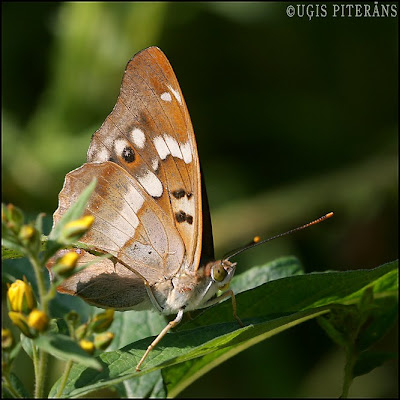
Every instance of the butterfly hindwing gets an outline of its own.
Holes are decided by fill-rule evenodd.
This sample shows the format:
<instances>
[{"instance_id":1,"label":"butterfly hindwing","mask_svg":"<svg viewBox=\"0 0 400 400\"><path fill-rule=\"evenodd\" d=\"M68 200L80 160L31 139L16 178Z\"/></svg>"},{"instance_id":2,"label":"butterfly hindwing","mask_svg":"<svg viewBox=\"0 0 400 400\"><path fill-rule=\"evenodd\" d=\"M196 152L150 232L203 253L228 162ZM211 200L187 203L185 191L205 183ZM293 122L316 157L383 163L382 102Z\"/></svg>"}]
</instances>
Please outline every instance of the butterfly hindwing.
<instances>
[{"instance_id":1,"label":"butterfly hindwing","mask_svg":"<svg viewBox=\"0 0 400 400\"><path fill-rule=\"evenodd\" d=\"M67 174L64 188L60 195L60 211L69 207L73 201L96 176L98 182L85 210L85 215L92 215L96 218L93 226L81 240L96 250L109 253L128 265L151 284L155 283L164 277L172 277L178 270L183 262L184 254L184 246L181 238L172 221L166 213L161 212L155 200L147 196L143 188L125 171L115 163L107 162L103 163L86 163L81 167ZM54 220L57 220L60 212L56 212Z\"/></svg>"},{"instance_id":2,"label":"butterfly hindwing","mask_svg":"<svg viewBox=\"0 0 400 400\"><path fill-rule=\"evenodd\" d=\"M80 256L75 268L85 267L66 280L57 288L60 293L72 295L78 295L87 302L96 306L114 308L119 310L136 309L136 310L150 308L151 304L144 285L143 280L124 266L119 263L106 258L101 259L97 256L91 254L81 249L73 250ZM61 250L58 255L62 256L71 250ZM48 266L49 270L54 264L54 258Z\"/></svg>"}]
</instances>

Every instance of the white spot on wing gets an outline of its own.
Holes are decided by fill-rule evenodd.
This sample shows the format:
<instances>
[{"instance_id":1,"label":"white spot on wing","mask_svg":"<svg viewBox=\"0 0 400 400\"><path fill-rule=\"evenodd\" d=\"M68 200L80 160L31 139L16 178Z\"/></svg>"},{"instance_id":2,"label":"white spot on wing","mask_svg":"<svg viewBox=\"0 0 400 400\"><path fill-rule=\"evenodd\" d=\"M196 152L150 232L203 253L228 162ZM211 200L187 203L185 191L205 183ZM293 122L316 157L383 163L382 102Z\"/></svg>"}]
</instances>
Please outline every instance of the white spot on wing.
<instances>
[{"instance_id":1,"label":"white spot on wing","mask_svg":"<svg viewBox=\"0 0 400 400\"><path fill-rule=\"evenodd\" d=\"M168 87L171 91L177 100L180 105L182 105L182 100L180 95L178 91L173 89L169 84Z\"/></svg>"},{"instance_id":2,"label":"white spot on wing","mask_svg":"<svg viewBox=\"0 0 400 400\"><path fill-rule=\"evenodd\" d=\"M192 160L192 152L191 147L189 141L184 144L181 144L180 147L183 155L183 159L186 164L190 163Z\"/></svg>"},{"instance_id":3,"label":"white spot on wing","mask_svg":"<svg viewBox=\"0 0 400 400\"><path fill-rule=\"evenodd\" d=\"M159 161L156 157L153 161L152 159L152 167L155 172L158 168L159 166Z\"/></svg>"},{"instance_id":4,"label":"white spot on wing","mask_svg":"<svg viewBox=\"0 0 400 400\"><path fill-rule=\"evenodd\" d=\"M139 181L147 192L147 193L153 197L159 197L162 195L163 191L163 187L161 182L154 173L150 171L146 171L146 172L143 176L138 176Z\"/></svg>"},{"instance_id":5,"label":"white spot on wing","mask_svg":"<svg viewBox=\"0 0 400 400\"><path fill-rule=\"evenodd\" d=\"M154 138L153 142L159 155L162 160L165 160L168 155L170 154L174 157L184 160L184 162L188 164L192 161L192 151L191 146L189 141L185 143L178 144L175 138L169 135L165 134L164 133L163 137L159 136Z\"/></svg>"},{"instance_id":6,"label":"white spot on wing","mask_svg":"<svg viewBox=\"0 0 400 400\"><path fill-rule=\"evenodd\" d=\"M164 138L167 145L169 149L171 155L178 158L183 159L183 157L179 146L176 140L172 137L168 135L164 134Z\"/></svg>"},{"instance_id":7,"label":"white spot on wing","mask_svg":"<svg viewBox=\"0 0 400 400\"><path fill-rule=\"evenodd\" d=\"M166 159L166 158L170 153L170 152L164 140L161 136L158 136L153 139L154 144L157 151L159 155L162 160Z\"/></svg>"},{"instance_id":8,"label":"white spot on wing","mask_svg":"<svg viewBox=\"0 0 400 400\"><path fill-rule=\"evenodd\" d=\"M194 196L192 196L188 199L186 195L178 199L173 199L180 205L177 207L176 208L183 211L187 214L193 216L195 211L194 208L195 205L194 204L193 200Z\"/></svg>"},{"instance_id":9,"label":"white spot on wing","mask_svg":"<svg viewBox=\"0 0 400 400\"><path fill-rule=\"evenodd\" d=\"M161 99L167 102L171 102L172 100L171 94L167 92L165 92L161 94Z\"/></svg>"},{"instance_id":10,"label":"white spot on wing","mask_svg":"<svg viewBox=\"0 0 400 400\"><path fill-rule=\"evenodd\" d=\"M115 140L114 145L114 149L117 155L122 155L124 148L128 146L129 148L130 146L129 142L125 139L121 138L119 138Z\"/></svg>"},{"instance_id":11,"label":"white spot on wing","mask_svg":"<svg viewBox=\"0 0 400 400\"><path fill-rule=\"evenodd\" d=\"M145 141L146 140L144 132L140 129L138 128L134 128L131 133L131 135L130 135L133 142L137 147L141 149L144 147Z\"/></svg>"},{"instance_id":12,"label":"white spot on wing","mask_svg":"<svg viewBox=\"0 0 400 400\"><path fill-rule=\"evenodd\" d=\"M104 147L99 149L93 146L89 148L88 155L90 162L99 162L97 163L108 161L110 155L109 151L105 148Z\"/></svg>"}]
</instances>

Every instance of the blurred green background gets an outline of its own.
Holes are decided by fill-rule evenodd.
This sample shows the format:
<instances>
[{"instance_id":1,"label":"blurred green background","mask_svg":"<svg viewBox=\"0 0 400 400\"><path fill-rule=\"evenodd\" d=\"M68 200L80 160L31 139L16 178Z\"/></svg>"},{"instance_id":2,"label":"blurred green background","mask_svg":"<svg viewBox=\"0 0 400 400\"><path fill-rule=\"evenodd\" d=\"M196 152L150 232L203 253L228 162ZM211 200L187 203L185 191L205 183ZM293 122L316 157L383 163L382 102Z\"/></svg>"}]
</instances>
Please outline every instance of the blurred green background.
<instances>
[{"instance_id":1,"label":"blurred green background","mask_svg":"<svg viewBox=\"0 0 400 400\"><path fill-rule=\"evenodd\" d=\"M126 63L137 51L155 44L166 53L176 73L192 118L208 191L217 257L247 242L255 235L267 237L307 222L329 211L335 211L334 218L320 225L270 243L238 256L238 272L281 256L294 255L300 259L306 271L341 270L375 267L398 257L398 151L398 18L333 18L329 2L326 18L287 17L285 3L177 3L17 3L2 3L2 202L12 202L33 216L42 211L48 214L48 228L66 173L84 163L91 135L102 123L115 104ZM185 397L215 396L238 397L336 396L340 394L345 355L332 344L315 322L311 321L259 344L219 366L181 393ZM350 396L389 397L398 395L397 362L393 361L355 380ZM378 348L393 351L397 342L397 327L392 330ZM30 365L23 378L29 382Z\"/></svg>"}]
</instances>

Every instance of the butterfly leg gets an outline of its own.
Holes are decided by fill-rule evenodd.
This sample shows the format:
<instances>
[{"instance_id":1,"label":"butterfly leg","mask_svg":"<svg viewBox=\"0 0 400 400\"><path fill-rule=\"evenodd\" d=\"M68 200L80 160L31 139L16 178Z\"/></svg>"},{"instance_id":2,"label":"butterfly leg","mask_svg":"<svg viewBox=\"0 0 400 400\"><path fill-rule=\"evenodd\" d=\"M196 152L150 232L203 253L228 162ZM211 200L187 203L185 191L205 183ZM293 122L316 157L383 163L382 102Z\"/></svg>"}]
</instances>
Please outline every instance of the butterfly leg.
<instances>
[{"instance_id":1,"label":"butterfly leg","mask_svg":"<svg viewBox=\"0 0 400 400\"><path fill-rule=\"evenodd\" d=\"M180 309L176 317L173 321L170 321L167 325L159 334L156 338L148 347L145 353L139 362L136 367L136 371L140 371L140 367L149 353L157 344L167 333L170 329L176 326L181 322L183 315L184 310Z\"/></svg>"},{"instance_id":2,"label":"butterfly leg","mask_svg":"<svg viewBox=\"0 0 400 400\"><path fill-rule=\"evenodd\" d=\"M237 314L236 298L235 297L234 292L230 289L225 292L219 296L207 302L207 303L201 308L210 306L215 304L218 303L225 298L230 296L232 301L233 315L241 327L245 326Z\"/></svg>"},{"instance_id":3,"label":"butterfly leg","mask_svg":"<svg viewBox=\"0 0 400 400\"><path fill-rule=\"evenodd\" d=\"M161 306L160 305L154 295L150 285L147 281L147 280L144 279L144 282L145 288L150 299L152 304L154 305L157 310L161 313L163 312L163 307Z\"/></svg>"}]
</instances>

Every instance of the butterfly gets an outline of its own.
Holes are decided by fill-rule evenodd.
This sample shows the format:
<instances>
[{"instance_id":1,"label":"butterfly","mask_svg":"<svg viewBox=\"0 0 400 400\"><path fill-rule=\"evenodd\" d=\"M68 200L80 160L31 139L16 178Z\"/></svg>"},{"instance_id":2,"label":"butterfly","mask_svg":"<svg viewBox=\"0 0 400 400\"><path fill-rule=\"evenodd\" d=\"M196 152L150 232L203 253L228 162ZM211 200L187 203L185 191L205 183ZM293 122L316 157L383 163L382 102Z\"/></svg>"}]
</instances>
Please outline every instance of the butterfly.
<instances>
[{"instance_id":1,"label":"butterfly","mask_svg":"<svg viewBox=\"0 0 400 400\"><path fill-rule=\"evenodd\" d=\"M230 289L217 297L217 291L227 287L234 274L236 265L227 259L215 261L210 213L192 123L177 79L167 58L158 47L149 47L136 54L127 64L116 105L99 129L93 134L85 164L66 175L64 185L59 195L59 205L53 216L54 226L93 179L97 178L97 184L83 215L92 215L95 219L93 226L80 240L95 251L113 255L112 259L99 259L88 251L75 249L80 255L79 264L93 263L66 280L58 288L59 292L79 296L89 303L99 307L120 310L141 310L154 308L165 315L176 314L176 318L167 325L148 348L136 367L137 371L151 350L171 328L179 324L185 311L208 307L231 295L235 319L243 325L237 314L234 294Z\"/></svg>"},{"instance_id":2,"label":"butterfly","mask_svg":"<svg viewBox=\"0 0 400 400\"><path fill-rule=\"evenodd\" d=\"M312 225L331 217L333 212L292 230L261 241L255 238L253 242L220 260L215 260L210 212L192 124L178 81L167 58L158 47L149 47L136 54L127 64L116 105L100 128L93 134L87 155L87 163L66 174L64 185L59 195L59 205L53 216L53 228L86 187L96 178L97 183L83 214L94 216L94 224L80 241L96 252L111 254L112 258L98 258L89 251L78 248L73 250L80 255L78 265L90 264L66 280L57 288L58 292L79 296L89 303L102 308L113 308L117 310L142 310L154 308L165 315L176 314L149 346L136 367L138 372L148 354L169 330L180 323L184 312L207 307L231 296L234 317L242 327L244 325L236 313L236 300L232 290L226 290L234 274L237 265L229 259L247 249ZM225 291L218 296L219 289Z\"/></svg>"}]
</instances>

